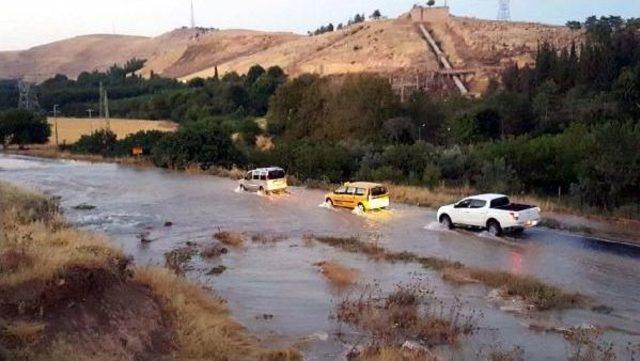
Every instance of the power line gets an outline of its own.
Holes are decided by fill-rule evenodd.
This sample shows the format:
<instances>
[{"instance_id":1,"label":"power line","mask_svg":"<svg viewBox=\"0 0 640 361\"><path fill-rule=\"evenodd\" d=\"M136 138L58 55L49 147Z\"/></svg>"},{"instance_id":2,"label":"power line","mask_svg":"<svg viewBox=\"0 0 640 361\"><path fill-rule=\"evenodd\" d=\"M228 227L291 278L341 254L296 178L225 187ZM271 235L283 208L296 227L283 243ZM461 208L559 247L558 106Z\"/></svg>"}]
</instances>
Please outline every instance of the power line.
<instances>
[{"instance_id":1,"label":"power line","mask_svg":"<svg viewBox=\"0 0 640 361\"><path fill-rule=\"evenodd\" d=\"M19 100L18 104L20 109L24 109L30 111L39 109L39 104L36 92L32 91L32 84L23 80L18 81L19 96Z\"/></svg>"},{"instance_id":2,"label":"power line","mask_svg":"<svg viewBox=\"0 0 640 361\"><path fill-rule=\"evenodd\" d=\"M498 15L497 19L501 21L507 21L511 20L510 5L510 0L499 0L499 6Z\"/></svg>"}]
</instances>

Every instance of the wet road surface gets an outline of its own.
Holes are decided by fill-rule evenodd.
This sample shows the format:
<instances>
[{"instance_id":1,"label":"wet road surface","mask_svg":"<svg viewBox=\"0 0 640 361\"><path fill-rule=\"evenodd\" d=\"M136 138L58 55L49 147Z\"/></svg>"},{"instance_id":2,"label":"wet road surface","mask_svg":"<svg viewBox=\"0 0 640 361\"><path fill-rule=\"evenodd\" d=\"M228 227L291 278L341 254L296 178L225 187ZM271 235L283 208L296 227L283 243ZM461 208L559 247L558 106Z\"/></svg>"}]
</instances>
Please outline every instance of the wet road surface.
<instances>
[{"instance_id":1,"label":"wet road surface","mask_svg":"<svg viewBox=\"0 0 640 361\"><path fill-rule=\"evenodd\" d=\"M478 321L481 330L452 355L453 359L475 359L478 351L500 345L507 348L517 345L524 348L527 360L554 360L567 353L567 346L557 334L533 332L529 327L530 322L546 322L567 327L592 324L622 331L606 333L607 339L622 347L628 342L640 342L640 250L542 228L532 229L519 238L496 239L487 234L444 230L434 220L433 210L394 204L391 210L359 216L348 211L320 207L323 192L293 187L289 195L266 197L236 191L237 183L233 180L209 176L195 176L153 169L139 169L111 164L96 164L0 155L0 179L31 187L59 197L67 218L82 228L106 233L140 264L164 264L164 253L184 246L186 242L211 243L213 234L219 229L271 236L285 236L285 240L271 244L257 244L251 242L214 262L196 258L188 277L214 288L219 295L228 300L234 316L260 338L274 344L305 343L305 359L332 360L345 351L345 344L334 337L339 326L330 317L333 305L349 293L331 287L313 264L320 261L334 260L359 270L361 284L379 282L383 289L391 290L395 284L419 280L433 288L438 299L451 304L460 299L466 312L483 314ZM322 235L359 236L363 238L377 238L383 247L396 251L410 251L420 255L441 257L471 266L501 269L520 274L532 275L569 291L579 292L614 309L609 315L585 310L538 312L533 319L503 311L487 297L490 290L478 285L454 286L443 282L438 274L410 265L368 261L364 256L345 253L327 246L305 242L302 237L308 233ZM207 275L208 270L221 263L229 269L219 276ZM146 229L154 242L142 245L137 236ZM96 209L81 211L72 207L84 203L95 205ZM171 227L162 227L167 220L175 224ZM273 315L268 321L260 316Z\"/></svg>"}]
</instances>

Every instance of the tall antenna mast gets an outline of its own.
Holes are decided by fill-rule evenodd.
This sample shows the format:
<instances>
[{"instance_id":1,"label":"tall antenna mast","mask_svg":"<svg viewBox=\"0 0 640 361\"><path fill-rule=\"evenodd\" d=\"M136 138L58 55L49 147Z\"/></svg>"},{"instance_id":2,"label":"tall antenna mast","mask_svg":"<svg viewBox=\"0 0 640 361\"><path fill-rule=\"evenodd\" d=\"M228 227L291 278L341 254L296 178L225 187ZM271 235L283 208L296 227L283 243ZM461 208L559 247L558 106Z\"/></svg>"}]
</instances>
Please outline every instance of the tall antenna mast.
<instances>
[{"instance_id":1,"label":"tall antenna mast","mask_svg":"<svg viewBox=\"0 0 640 361\"><path fill-rule=\"evenodd\" d=\"M195 29L196 25L195 20L195 16L194 9L193 0L191 0L191 28L194 29Z\"/></svg>"},{"instance_id":2,"label":"tall antenna mast","mask_svg":"<svg viewBox=\"0 0 640 361\"><path fill-rule=\"evenodd\" d=\"M510 0L499 0L499 8L498 15L497 19L501 21L507 21L511 20L510 5Z\"/></svg>"}]
</instances>

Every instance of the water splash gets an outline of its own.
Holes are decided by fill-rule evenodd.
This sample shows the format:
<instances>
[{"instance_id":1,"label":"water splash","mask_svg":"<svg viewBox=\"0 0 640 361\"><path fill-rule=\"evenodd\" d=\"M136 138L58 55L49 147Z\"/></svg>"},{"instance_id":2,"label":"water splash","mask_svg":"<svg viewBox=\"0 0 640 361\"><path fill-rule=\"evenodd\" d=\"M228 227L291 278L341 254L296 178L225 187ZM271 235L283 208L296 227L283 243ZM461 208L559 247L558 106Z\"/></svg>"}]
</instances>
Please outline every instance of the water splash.
<instances>
[{"instance_id":1,"label":"water splash","mask_svg":"<svg viewBox=\"0 0 640 361\"><path fill-rule=\"evenodd\" d=\"M335 207L330 203L328 202L323 202L317 206L320 208L324 208L329 210L336 211Z\"/></svg>"},{"instance_id":2,"label":"water splash","mask_svg":"<svg viewBox=\"0 0 640 361\"><path fill-rule=\"evenodd\" d=\"M451 230L447 228L447 227L436 221L433 221L423 227L426 230L437 232L450 232Z\"/></svg>"}]
</instances>

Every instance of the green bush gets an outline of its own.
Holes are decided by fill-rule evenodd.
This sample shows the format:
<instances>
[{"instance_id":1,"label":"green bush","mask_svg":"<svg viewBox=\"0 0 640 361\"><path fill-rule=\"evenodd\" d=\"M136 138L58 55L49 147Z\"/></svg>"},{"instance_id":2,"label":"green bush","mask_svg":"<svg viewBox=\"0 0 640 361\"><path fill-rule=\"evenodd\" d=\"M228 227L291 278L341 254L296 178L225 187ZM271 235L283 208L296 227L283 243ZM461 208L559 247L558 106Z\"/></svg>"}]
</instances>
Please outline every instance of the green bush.
<instances>
[{"instance_id":1,"label":"green bush","mask_svg":"<svg viewBox=\"0 0 640 361\"><path fill-rule=\"evenodd\" d=\"M433 163L429 163L423 171L422 182L423 184L431 189L435 188L440 182L442 178L442 174L439 167Z\"/></svg>"},{"instance_id":2,"label":"green bush","mask_svg":"<svg viewBox=\"0 0 640 361\"><path fill-rule=\"evenodd\" d=\"M154 130L150 131L140 131L134 134L132 134L117 142L114 148L114 156L124 156L131 155L132 149L135 147L141 147L143 152L142 155L149 156L162 138L166 136L165 132Z\"/></svg>"},{"instance_id":3,"label":"green bush","mask_svg":"<svg viewBox=\"0 0 640 361\"><path fill-rule=\"evenodd\" d=\"M152 152L152 159L157 166L174 169L183 169L188 166L194 164L199 166L203 169L207 169L215 165L225 167L230 167L234 165L241 165L245 163L244 157L231 141L230 134L222 130L216 122L204 120L187 124L174 133L167 134L157 143Z\"/></svg>"},{"instance_id":4,"label":"green bush","mask_svg":"<svg viewBox=\"0 0 640 361\"><path fill-rule=\"evenodd\" d=\"M113 131L106 129L100 129L89 135L84 135L74 144L69 148L72 152L88 154L97 154L105 156L114 156L117 142L117 136Z\"/></svg>"},{"instance_id":5,"label":"green bush","mask_svg":"<svg viewBox=\"0 0 640 361\"><path fill-rule=\"evenodd\" d=\"M24 110L12 109L0 113L0 143L4 147L11 144L16 144L22 147L27 144L42 144L47 142L51 132L49 125L44 114L36 113Z\"/></svg>"}]
</instances>

